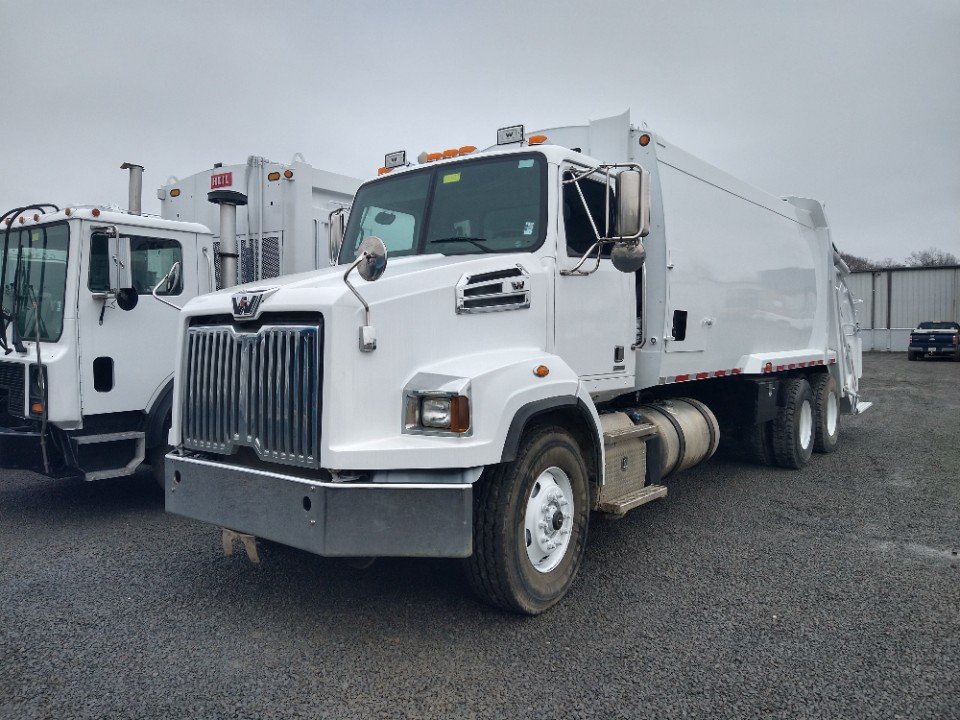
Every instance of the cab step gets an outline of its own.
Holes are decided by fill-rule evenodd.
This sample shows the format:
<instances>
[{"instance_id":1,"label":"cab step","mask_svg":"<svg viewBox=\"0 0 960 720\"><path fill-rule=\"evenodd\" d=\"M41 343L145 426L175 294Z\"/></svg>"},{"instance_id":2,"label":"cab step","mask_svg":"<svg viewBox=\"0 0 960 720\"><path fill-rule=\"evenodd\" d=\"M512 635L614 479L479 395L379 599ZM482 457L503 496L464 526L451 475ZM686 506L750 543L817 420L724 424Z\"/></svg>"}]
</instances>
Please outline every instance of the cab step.
<instances>
[{"instance_id":1,"label":"cab step","mask_svg":"<svg viewBox=\"0 0 960 720\"><path fill-rule=\"evenodd\" d=\"M617 498L600 502L599 511L618 517L621 517L631 510L641 505L666 496L667 492L667 487L663 485L649 485Z\"/></svg>"}]
</instances>

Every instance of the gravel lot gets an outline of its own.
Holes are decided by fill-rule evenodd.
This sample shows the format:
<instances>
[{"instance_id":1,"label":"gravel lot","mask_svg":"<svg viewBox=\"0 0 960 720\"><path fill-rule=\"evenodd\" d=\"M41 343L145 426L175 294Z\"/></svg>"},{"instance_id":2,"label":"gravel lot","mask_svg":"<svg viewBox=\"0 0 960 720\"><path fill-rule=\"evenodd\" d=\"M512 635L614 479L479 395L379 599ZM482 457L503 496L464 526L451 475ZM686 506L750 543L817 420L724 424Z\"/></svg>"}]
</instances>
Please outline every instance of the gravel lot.
<instances>
[{"instance_id":1,"label":"gravel lot","mask_svg":"<svg viewBox=\"0 0 960 720\"><path fill-rule=\"evenodd\" d=\"M903 354L866 356L865 395L877 404L867 415L845 421L842 449L799 472L764 469L716 459L671 481L668 498L633 512L623 520L594 522L584 566L568 599L540 618L520 618L489 609L472 599L454 561L380 560L366 571L290 549L273 554L258 568L240 556L223 557L216 529L163 513L163 496L147 476L95 484L51 482L26 473L0 474L0 718L196 717L710 717L959 718L960 702L960 363L907 362Z\"/></svg>"}]
</instances>

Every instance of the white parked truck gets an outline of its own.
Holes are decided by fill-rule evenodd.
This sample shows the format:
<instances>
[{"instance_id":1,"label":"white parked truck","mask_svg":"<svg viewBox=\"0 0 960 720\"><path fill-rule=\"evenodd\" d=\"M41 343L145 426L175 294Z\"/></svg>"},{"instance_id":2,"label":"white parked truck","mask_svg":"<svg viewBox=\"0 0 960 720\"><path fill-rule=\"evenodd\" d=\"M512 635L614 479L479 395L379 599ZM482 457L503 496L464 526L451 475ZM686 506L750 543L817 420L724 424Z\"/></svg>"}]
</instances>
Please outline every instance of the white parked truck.
<instances>
[{"instance_id":1,"label":"white parked truck","mask_svg":"<svg viewBox=\"0 0 960 720\"><path fill-rule=\"evenodd\" d=\"M662 478L709 458L723 439L759 461L796 469L838 445L841 416L866 408L859 398L860 350L853 303L819 202L769 196L680 150L653 132L631 126L628 115L529 134L520 126L499 130L497 145L479 153L468 147L421 155L419 165L409 165L403 152L391 153L377 178L360 186L346 226L337 267L196 298L182 312L166 495L166 510L224 527L224 544L259 537L332 556L439 556L464 558L467 575L482 599L511 610L534 614L549 608L567 592L581 563L592 511L620 515L667 492Z\"/></svg>"},{"instance_id":2,"label":"white parked truck","mask_svg":"<svg viewBox=\"0 0 960 720\"><path fill-rule=\"evenodd\" d=\"M0 467L31 470L50 477L92 480L129 475L147 460L160 481L171 414L176 338L179 333L179 309L189 298L248 279L262 279L328 265L327 222L337 221L359 184L359 180L318 170L299 160L287 165L252 157L246 164L214 168L166 185L159 192L163 217L141 215L142 166L130 165L130 211L91 206L60 209L52 205L17 208L0 217L3 287L0 362ZM221 243L221 218L228 228Z\"/></svg>"}]
</instances>

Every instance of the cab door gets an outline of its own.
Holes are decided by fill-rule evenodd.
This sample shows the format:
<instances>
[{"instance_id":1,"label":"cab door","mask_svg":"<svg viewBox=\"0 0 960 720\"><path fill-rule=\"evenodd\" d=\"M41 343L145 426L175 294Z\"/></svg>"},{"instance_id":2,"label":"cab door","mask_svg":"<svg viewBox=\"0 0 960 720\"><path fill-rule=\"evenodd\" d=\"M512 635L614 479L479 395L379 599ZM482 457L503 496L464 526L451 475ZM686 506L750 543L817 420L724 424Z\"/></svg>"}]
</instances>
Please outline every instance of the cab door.
<instances>
[{"instance_id":1,"label":"cab door","mask_svg":"<svg viewBox=\"0 0 960 720\"><path fill-rule=\"evenodd\" d=\"M180 278L170 288L160 288L158 295L179 308L198 292L196 235L138 227L118 228L119 237L129 238L132 288L125 290L123 299L110 294L110 269L109 236L95 225L85 228L78 298L78 316L82 413L86 416L145 409L156 392L173 375L175 344L179 324L177 309L155 299L151 293L175 262L180 262Z\"/></svg>"},{"instance_id":2,"label":"cab door","mask_svg":"<svg viewBox=\"0 0 960 720\"><path fill-rule=\"evenodd\" d=\"M590 216L603 234L606 191L605 182L587 178L580 181L583 200L574 184L561 182L559 197L557 253L555 288L555 350L588 384L591 390L625 387L632 384L635 371L635 353L631 347L636 337L636 303L635 274L618 272L609 258L609 244L602 253L598 266L595 252L579 269L584 272L595 271L585 275L563 274L573 271L596 238ZM569 179L569 168L565 168L560 179Z\"/></svg>"}]
</instances>

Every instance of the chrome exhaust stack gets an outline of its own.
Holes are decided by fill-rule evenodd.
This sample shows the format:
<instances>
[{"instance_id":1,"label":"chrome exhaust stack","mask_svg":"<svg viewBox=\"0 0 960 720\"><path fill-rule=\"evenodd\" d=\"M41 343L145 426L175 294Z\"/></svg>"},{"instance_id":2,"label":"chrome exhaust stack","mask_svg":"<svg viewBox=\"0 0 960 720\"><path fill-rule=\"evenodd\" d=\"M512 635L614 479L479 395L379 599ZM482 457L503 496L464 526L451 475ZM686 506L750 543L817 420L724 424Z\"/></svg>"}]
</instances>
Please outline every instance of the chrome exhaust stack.
<instances>
[{"instance_id":1,"label":"chrome exhaust stack","mask_svg":"<svg viewBox=\"0 0 960 720\"><path fill-rule=\"evenodd\" d=\"M124 162L120 168L124 170L129 170L128 203L128 213L134 215L142 215L142 180L144 167L140 165L131 163Z\"/></svg>"}]
</instances>

